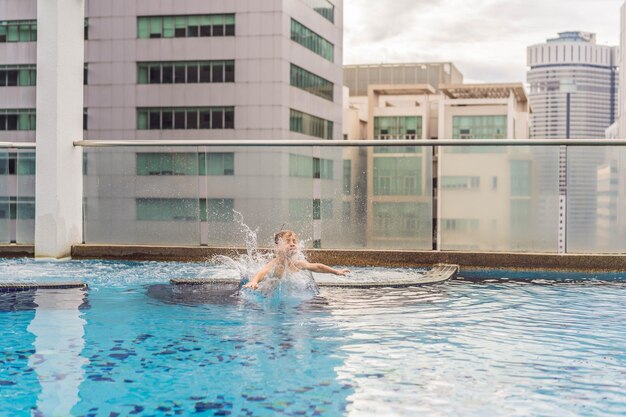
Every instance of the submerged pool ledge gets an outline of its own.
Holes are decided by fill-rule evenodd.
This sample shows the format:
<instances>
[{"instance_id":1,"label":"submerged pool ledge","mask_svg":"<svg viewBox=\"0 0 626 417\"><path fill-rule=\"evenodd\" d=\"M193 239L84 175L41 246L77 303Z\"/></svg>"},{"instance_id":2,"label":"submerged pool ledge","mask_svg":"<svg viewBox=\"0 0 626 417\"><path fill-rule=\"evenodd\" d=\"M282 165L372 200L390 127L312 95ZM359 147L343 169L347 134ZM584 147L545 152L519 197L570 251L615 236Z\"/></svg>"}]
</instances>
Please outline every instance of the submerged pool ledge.
<instances>
[{"instance_id":1,"label":"submerged pool ledge","mask_svg":"<svg viewBox=\"0 0 626 417\"><path fill-rule=\"evenodd\" d=\"M428 267L438 263L457 264L462 269L520 269L590 271L612 272L617 271L626 271L626 254L568 254L564 255L536 253L486 252L447 251L370 250L340 249L312 249L307 251L309 260L334 265L396 267ZM206 261L217 255L232 256L245 253L245 248L224 248L197 246L179 246L82 244L73 246L72 257L76 259L148 260L175 261Z\"/></svg>"}]
</instances>

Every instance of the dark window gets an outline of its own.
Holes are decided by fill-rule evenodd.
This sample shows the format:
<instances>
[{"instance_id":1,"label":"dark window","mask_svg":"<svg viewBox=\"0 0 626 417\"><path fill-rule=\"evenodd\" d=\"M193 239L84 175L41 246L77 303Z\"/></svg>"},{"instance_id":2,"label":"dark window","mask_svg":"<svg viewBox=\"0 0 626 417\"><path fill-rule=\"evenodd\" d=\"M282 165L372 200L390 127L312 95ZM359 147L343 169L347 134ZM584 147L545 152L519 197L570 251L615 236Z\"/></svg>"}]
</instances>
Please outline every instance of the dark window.
<instances>
[{"instance_id":1,"label":"dark window","mask_svg":"<svg viewBox=\"0 0 626 417\"><path fill-rule=\"evenodd\" d=\"M169 65L163 65L162 70L162 83L166 84L170 84L173 83L173 66Z\"/></svg>"},{"instance_id":2,"label":"dark window","mask_svg":"<svg viewBox=\"0 0 626 417\"><path fill-rule=\"evenodd\" d=\"M212 110L211 113L211 128L214 129L223 129L223 111L221 110Z\"/></svg>"},{"instance_id":3,"label":"dark window","mask_svg":"<svg viewBox=\"0 0 626 417\"><path fill-rule=\"evenodd\" d=\"M211 128L210 121L211 117L210 116L210 111L208 110L201 110L200 113L200 124L199 128L202 129L209 129Z\"/></svg>"},{"instance_id":4,"label":"dark window","mask_svg":"<svg viewBox=\"0 0 626 417\"><path fill-rule=\"evenodd\" d=\"M17 86L18 82L18 70L8 70L7 73L7 86Z\"/></svg>"},{"instance_id":5,"label":"dark window","mask_svg":"<svg viewBox=\"0 0 626 417\"><path fill-rule=\"evenodd\" d=\"M209 25L204 25L200 26L200 36L204 37L208 37L211 36L211 26Z\"/></svg>"},{"instance_id":6,"label":"dark window","mask_svg":"<svg viewBox=\"0 0 626 417\"><path fill-rule=\"evenodd\" d=\"M200 82L202 83L206 83L211 82L210 77L211 68L210 65L206 64L201 64L200 67Z\"/></svg>"},{"instance_id":7,"label":"dark window","mask_svg":"<svg viewBox=\"0 0 626 417\"><path fill-rule=\"evenodd\" d=\"M6 115L0 115L0 131L2 131L6 130Z\"/></svg>"},{"instance_id":8,"label":"dark window","mask_svg":"<svg viewBox=\"0 0 626 417\"><path fill-rule=\"evenodd\" d=\"M212 82L223 82L223 76L224 68L222 64L214 64L212 68Z\"/></svg>"},{"instance_id":9,"label":"dark window","mask_svg":"<svg viewBox=\"0 0 626 417\"><path fill-rule=\"evenodd\" d=\"M7 74L5 70L0 70L0 86L6 86L7 79Z\"/></svg>"},{"instance_id":10,"label":"dark window","mask_svg":"<svg viewBox=\"0 0 626 417\"><path fill-rule=\"evenodd\" d=\"M176 111L174 115L174 128L177 129L185 129L185 112L183 111Z\"/></svg>"},{"instance_id":11,"label":"dark window","mask_svg":"<svg viewBox=\"0 0 626 417\"><path fill-rule=\"evenodd\" d=\"M225 64L225 82L234 82L235 80L235 69L233 61Z\"/></svg>"},{"instance_id":12,"label":"dark window","mask_svg":"<svg viewBox=\"0 0 626 417\"><path fill-rule=\"evenodd\" d=\"M173 112L171 111L163 111L162 114L162 129L172 129L173 127Z\"/></svg>"},{"instance_id":13,"label":"dark window","mask_svg":"<svg viewBox=\"0 0 626 417\"><path fill-rule=\"evenodd\" d=\"M9 156L8 165L8 174L11 175L16 175L17 173L17 159L16 155L11 155Z\"/></svg>"},{"instance_id":14,"label":"dark window","mask_svg":"<svg viewBox=\"0 0 626 417\"><path fill-rule=\"evenodd\" d=\"M189 65L187 68L187 83L197 83L198 81L198 66L194 64L193 65Z\"/></svg>"},{"instance_id":15,"label":"dark window","mask_svg":"<svg viewBox=\"0 0 626 417\"><path fill-rule=\"evenodd\" d=\"M175 83L185 83L185 81L186 69L184 65L177 65L175 68Z\"/></svg>"},{"instance_id":16,"label":"dark window","mask_svg":"<svg viewBox=\"0 0 626 417\"><path fill-rule=\"evenodd\" d=\"M227 129L234 129L234 110L230 109L225 111L225 121L224 128Z\"/></svg>"},{"instance_id":17,"label":"dark window","mask_svg":"<svg viewBox=\"0 0 626 417\"><path fill-rule=\"evenodd\" d=\"M7 130L18 130L18 115L14 114L10 115L7 115Z\"/></svg>"},{"instance_id":18,"label":"dark window","mask_svg":"<svg viewBox=\"0 0 626 417\"><path fill-rule=\"evenodd\" d=\"M198 115L197 111L187 111L186 115L187 121L187 129L198 129Z\"/></svg>"},{"instance_id":19,"label":"dark window","mask_svg":"<svg viewBox=\"0 0 626 417\"><path fill-rule=\"evenodd\" d=\"M224 26L222 25L215 25L217 26L213 26L213 36L224 36Z\"/></svg>"},{"instance_id":20,"label":"dark window","mask_svg":"<svg viewBox=\"0 0 626 417\"><path fill-rule=\"evenodd\" d=\"M186 37L186 28L176 28L174 34L174 36L178 38L182 37Z\"/></svg>"},{"instance_id":21,"label":"dark window","mask_svg":"<svg viewBox=\"0 0 626 417\"><path fill-rule=\"evenodd\" d=\"M160 66L151 66L149 69L149 80L150 84L159 84L161 81L161 70Z\"/></svg>"},{"instance_id":22,"label":"dark window","mask_svg":"<svg viewBox=\"0 0 626 417\"><path fill-rule=\"evenodd\" d=\"M187 35L189 37L198 37L198 27L196 26L190 26L189 28L188 26Z\"/></svg>"},{"instance_id":23,"label":"dark window","mask_svg":"<svg viewBox=\"0 0 626 417\"><path fill-rule=\"evenodd\" d=\"M160 112L158 111L150 111L149 114L149 129L160 129Z\"/></svg>"},{"instance_id":24,"label":"dark window","mask_svg":"<svg viewBox=\"0 0 626 417\"><path fill-rule=\"evenodd\" d=\"M235 25L233 24L227 24L225 27L225 32L226 36L234 36L235 34Z\"/></svg>"}]
</instances>

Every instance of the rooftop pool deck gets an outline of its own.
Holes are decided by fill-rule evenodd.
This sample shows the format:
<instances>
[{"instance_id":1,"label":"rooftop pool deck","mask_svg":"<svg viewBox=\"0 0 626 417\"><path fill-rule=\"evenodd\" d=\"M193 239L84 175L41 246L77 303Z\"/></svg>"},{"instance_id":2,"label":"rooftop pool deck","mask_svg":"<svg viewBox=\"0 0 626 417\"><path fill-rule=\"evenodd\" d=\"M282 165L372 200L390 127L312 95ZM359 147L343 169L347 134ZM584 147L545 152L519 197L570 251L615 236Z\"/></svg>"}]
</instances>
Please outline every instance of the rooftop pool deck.
<instances>
[{"instance_id":1,"label":"rooftop pool deck","mask_svg":"<svg viewBox=\"0 0 626 417\"><path fill-rule=\"evenodd\" d=\"M616 416L626 414L626 273L614 273L482 270L461 271L456 279L422 287L371 289L320 288L319 295L282 287L269 296L247 291L240 294L169 285L170 279L208 277L224 273L223 267L205 263L95 261L37 261L30 259L0 259L0 282L49 283L76 281L88 284L88 289L50 289L0 293L0 415L12 416L250 416L566 416ZM356 280L381 280L422 273L422 269L355 267L350 275Z\"/></svg>"}]
</instances>

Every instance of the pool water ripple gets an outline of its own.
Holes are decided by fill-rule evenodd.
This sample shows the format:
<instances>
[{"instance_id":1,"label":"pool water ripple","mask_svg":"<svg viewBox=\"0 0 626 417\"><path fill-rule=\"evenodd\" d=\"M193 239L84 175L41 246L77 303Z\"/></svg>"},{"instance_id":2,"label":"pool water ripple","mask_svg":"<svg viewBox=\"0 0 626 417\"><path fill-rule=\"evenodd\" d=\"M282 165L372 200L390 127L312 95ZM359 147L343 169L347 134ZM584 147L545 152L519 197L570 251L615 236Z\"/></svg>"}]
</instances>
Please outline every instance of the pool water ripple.
<instances>
[{"instance_id":1,"label":"pool water ripple","mask_svg":"<svg viewBox=\"0 0 626 417\"><path fill-rule=\"evenodd\" d=\"M268 416L617 416L626 414L626 285L617 274L600 275L500 272L474 272L461 279L435 286L377 290L323 289L317 297L267 298L251 293L241 297L172 288L167 282L173 277L199 277L221 272L219 267L203 264L109 262L97 261L63 262L37 262L29 260L0 260L0 282L82 280L90 285L89 291L58 291L0 294L0 416L70 416L98 417L195 415ZM385 269L355 269L360 278L385 277ZM388 276L395 278L404 271L392 270Z\"/></svg>"}]
</instances>

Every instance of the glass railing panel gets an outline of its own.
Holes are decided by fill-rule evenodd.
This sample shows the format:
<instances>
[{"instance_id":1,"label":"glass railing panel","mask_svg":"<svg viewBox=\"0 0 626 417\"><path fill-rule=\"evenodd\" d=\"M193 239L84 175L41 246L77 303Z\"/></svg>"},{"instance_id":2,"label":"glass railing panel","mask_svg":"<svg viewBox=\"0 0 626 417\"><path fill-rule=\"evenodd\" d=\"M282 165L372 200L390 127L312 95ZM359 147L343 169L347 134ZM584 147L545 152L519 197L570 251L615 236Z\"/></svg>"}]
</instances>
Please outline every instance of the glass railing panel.
<instances>
[{"instance_id":1,"label":"glass railing panel","mask_svg":"<svg viewBox=\"0 0 626 417\"><path fill-rule=\"evenodd\" d=\"M539 252L558 252L559 201L559 147L448 147L439 153L438 197L439 205L438 230L440 250L451 250Z\"/></svg>"},{"instance_id":2,"label":"glass railing panel","mask_svg":"<svg viewBox=\"0 0 626 417\"><path fill-rule=\"evenodd\" d=\"M342 248L398 249L431 250L433 245L432 165L432 147L402 146L392 147L371 147L347 148L337 151L336 159L341 155L340 169L337 175L339 179L323 189L324 199L333 198L336 202L337 220L322 221L323 235L327 236L325 247Z\"/></svg>"},{"instance_id":3,"label":"glass railing panel","mask_svg":"<svg viewBox=\"0 0 626 417\"><path fill-rule=\"evenodd\" d=\"M10 201L12 194L11 192L9 170L9 152L5 149L0 149L0 243L11 243L11 218Z\"/></svg>"},{"instance_id":4,"label":"glass railing panel","mask_svg":"<svg viewBox=\"0 0 626 417\"><path fill-rule=\"evenodd\" d=\"M20 150L16 152L16 168L15 166L17 189L17 196L15 204L16 239L17 243L21 243L30 244L34 243L35 231L35 173L36 169L35 162L35 154L34 150Z\"/></svg>"},{"instance_id":5,"label":"glass railing panel","mask_svg":"<svg viewBox=\"0 0 626 417\"><path fill-rule=\"evenodd\" d=\"M366 242L364 233L366 229L358 221L357 208L354 196L352 171L358 161L359 148L321 147L313 151L319 159L316 170L319 174L314 179L314 198L319 201L316 205L319 209L319 220L316 225L319 229L319 248L363 248Z\"/></svg>"},{"instance_id":6,"label":"glass railing panel","mask_svg":"<svg viewBox=\"0 0 626 417\"><path fill-rule=\"evenodd\" d=\"M259 247L273 247L273 235L282 229L294 230L307 247L313 247L318 237L314 233L314 205L313 192L314 160L311 147L207 147L202 149L205 154L206 168L206 194L207 206L206 219L202 224L202 240L210 246L231 246L240 247L255 245Z\"/></svg>"},{"instance_id":7,"label":"glass railing panel","mask_svg":"<svg viewBox=\"0 0 626 417\"><path fill-rule=\"evenodd\" d=\"M199 154L196 147L128 147L124 148L84 148L84 238L86 243L165 244L196 245L201 244L200 235Z\"/></svg>"},{"instance_id":8,"label":"glass railing panel","mask_svg":"<svg viewBox=\"0 0 626 417\"><path fill-rule=\"evenodd\" d=\"M626 147L568 147L567 152L567 253L626 253Z\"/></svg>"}]
</instances>

